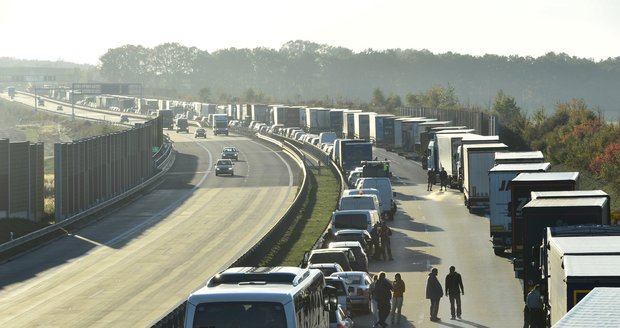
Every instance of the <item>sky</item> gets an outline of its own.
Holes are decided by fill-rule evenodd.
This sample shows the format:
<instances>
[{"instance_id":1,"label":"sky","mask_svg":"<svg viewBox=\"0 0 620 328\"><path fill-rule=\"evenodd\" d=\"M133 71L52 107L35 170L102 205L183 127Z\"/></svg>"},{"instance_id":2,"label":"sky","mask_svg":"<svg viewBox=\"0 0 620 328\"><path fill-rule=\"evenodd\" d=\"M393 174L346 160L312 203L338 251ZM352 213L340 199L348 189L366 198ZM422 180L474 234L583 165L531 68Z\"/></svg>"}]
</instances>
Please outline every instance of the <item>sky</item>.
<instances>
[{"instance_id":1,"label":"sky","mask_svg":"<svg viewBox=\"0 0 620 328\"><path fill-rule=\"evenodd\" d=\"M96 65L100 57L110 49L129 44L151 48L167 42L173 42L211 52L219 49L264 47L277 49L290 40L302 40L348 48L354 51L396 49L428 50L436 54L449 52L479 56L490 54L506 56L512 55L538 57L550 52L561 53L597 61L620 56L620 1L612 0L332 0L178 0L172 1L150 0L107 0L103 1L63 0L0 0L0 57L11 57L20 59L57 60Z\"/></svg>"}]
</instances>

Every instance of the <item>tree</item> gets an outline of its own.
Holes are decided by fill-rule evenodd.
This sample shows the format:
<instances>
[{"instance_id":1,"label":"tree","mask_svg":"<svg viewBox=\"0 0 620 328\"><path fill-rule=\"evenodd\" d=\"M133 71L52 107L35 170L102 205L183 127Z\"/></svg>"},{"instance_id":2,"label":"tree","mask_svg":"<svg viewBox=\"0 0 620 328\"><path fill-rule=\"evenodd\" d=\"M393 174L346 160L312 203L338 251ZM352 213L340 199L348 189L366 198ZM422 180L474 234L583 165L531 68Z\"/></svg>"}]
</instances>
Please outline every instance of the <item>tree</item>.
<instances>
[{"instance_id":1,"label":"tree","mask_svg":"<svg viewBox=\"0 0 620 328\"><path fill-rule=\"evenodd\" d=\"M372 105L376 107L380 107L385 106L386 102L386 100L382 90L378 88L375 88L373 92Z\"/></svg>"}]
</instances>

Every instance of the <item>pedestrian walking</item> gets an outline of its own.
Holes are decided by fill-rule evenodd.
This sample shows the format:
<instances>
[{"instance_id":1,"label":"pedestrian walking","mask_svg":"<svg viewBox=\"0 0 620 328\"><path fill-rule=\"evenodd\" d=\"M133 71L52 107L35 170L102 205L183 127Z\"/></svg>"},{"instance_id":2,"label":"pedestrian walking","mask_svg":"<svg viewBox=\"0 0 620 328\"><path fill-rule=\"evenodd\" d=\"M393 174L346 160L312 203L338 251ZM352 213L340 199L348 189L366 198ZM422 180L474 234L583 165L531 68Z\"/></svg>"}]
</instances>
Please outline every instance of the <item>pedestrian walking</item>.
<instances>
[{"instance_id":1,"label":"pedestrian walking","mask_svg":"<svg viewBox=\"0 0 620 328\"><path fill-rule=\"evenodd\" d=\"M438 272L438 268L433 268L429 274L427 281L426 290L426 298L430 300L430 321L440 321L440 318L436 315L438 314L439 304L440 300L443 295L443 289L437 277Z\"/></svg>"},{"instance_id":2,"label":"pedestrian walking","mask_svg":"<svg viewBox=\"0 0 620 328\"><path fill-rule=\"evenodd\" d=\"M381 251L381 256L382 260L387 260L385 259L393 260L393 258L391 250L391 237L392 233L391 229L387 225L385 221L384 220L381 224L380 230L379 231L380 235Z\"/></svg>"},{"instance_id":3,"label":"pedestrian walking","mask_svg":"<svg viewBox=\"0 0 620 328\"><path fill-rule=\"evenodd\" d=\"M451 265L449 274L445 277L445 295L449 298L451 314L451 319L454 320L457 316L460 320L461 318L462 311L461 306L461 294L464 295L464 289L461 275L456 271L454 266Z\"/></svg>"},{"instance_id":4,"label":"pedestrian walking","mask_svg":"<svg viewBox=\"0 0 620 328\"><path fill-rule=\"evenodd\" d=\"M432 185L434 184L435 180L435 172L431 167L429 170L428 168L427 177L428 181L427 184L427 191L432 191Z\"/></svg>"},{"instance_id":5,"label":"pedestrian walking","mask_svg":"<svg viewBox=\"0 0 620 328\"><path fill-rule=\"evenodd\" d=\"M378 275L373 275L372 280L372 281L369 287L369 291L371 302L371 309L373 320L373 326L377 325L379 321L378 312L378 304L376 296L377 296L375 289L376 283L378 279Z\"/></svg>"},{"instance_id":6,"label":"pedestrian walking","mask_svg":"<svg viewBox=\"0 0 620 328\"><path fill-rule=\"evenodd\" d=\"M545 314L543 308L543 304L541 291L541 287L537 284L528 294L526 298L526 303L524 311L524 328L540 328L545 327Z\"/></svg>"},{"instance_id":7,"label":"pedestrian walking","mask_svg":"<svg viewBox=\"0 0 620 328\"><path fill-rule=\"evenodd\" d=\"M446 191L447 189L448 179L448 175L446 170L442 167L439 175L440 177L440 192L441 190Z\"/></svg>"},{"instance_id":8,"label":"pedestrian walking","mask_svg":"<svg viewBox=\"0 0 620 328\"><path fill-rule=\"evenodd\" d=\"M376 297L377 299L379 316L378 321L374 326L378 326L385 327L387 326L386 320L389 314L390 310L390 303L392 295L392 283L387 280L385 272L380 272L379 277L375 285L375 289L374 290L377 295Z\"/></svg>"},{"instance_id":9,"label":"pedestrian walking","mask_svg":"<svg viewBox=\"0 0 620 328\"><path fill-rule=\"evenodd\" d=\"M390 315L391 320L391 324L397 323L398 325L400 322L403 302L403 298L405 290L405 284L401 277L400 273L395 273L395 279L393 283L393 291ZM396 317L396 312L399 314Z\"/></svg>"}]
</instances>

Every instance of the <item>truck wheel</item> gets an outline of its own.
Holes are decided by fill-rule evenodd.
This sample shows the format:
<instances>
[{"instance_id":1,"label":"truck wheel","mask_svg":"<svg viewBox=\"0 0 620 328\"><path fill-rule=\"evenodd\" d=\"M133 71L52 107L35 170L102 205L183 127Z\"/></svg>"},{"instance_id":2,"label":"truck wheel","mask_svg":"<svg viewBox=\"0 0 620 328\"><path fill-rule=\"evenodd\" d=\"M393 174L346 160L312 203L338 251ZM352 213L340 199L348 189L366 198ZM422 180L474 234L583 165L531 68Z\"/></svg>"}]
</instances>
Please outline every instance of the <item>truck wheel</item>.
<instances>
[{"instance_id":1,"label":"truck wheel","mask_svg":"<svg viewBox=\"0 0 620 328\"><path fill-rule=\"evenodd\" d=\"M494 254L497 256L503 256L505 252L506 251L502 248L494 248Z\"/></svg>"}]
</instances>

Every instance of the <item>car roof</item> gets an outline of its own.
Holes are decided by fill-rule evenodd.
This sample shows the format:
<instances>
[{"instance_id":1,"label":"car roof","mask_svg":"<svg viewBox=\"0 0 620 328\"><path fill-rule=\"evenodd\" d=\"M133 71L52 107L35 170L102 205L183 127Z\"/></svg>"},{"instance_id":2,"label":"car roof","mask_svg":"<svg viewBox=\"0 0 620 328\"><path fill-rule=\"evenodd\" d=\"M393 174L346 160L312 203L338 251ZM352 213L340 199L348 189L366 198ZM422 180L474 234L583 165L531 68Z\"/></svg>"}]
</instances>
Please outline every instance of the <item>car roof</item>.
<instances>
[{"instance_id":1,"label":"car roof","mask_svg":"<svg viewBox=\"0 0 620 328\"><path fill-rule=\"evenodd\" d=\"M330 242L329 244L329 248L342 248L357 247L362 247L361 243L358 241L336 241L334 242Z\"/></svg>"},{"instance_id":2,"label":"car roof","mask_svg":"<svg viewBox=\"0 0 620 328\"><path fill-rule=\"evenodd\" d=\"M342 229L335 232L334 233L335 235L344 234L357 234L364 235L368 234L369 235L368 231L360 229Z\"/></svg>"},{"instance_id":3,"label":"car roof","mask_svg":"<svg viewBox=\"0 0 620 328\"><path fill-rule=\"evenodd\" d=\"M347 252L351 251L350 250L349 248L324 248L322 249L316 249L311 251L311 254L330 253Z\"/></svg>"}]
</instances>

